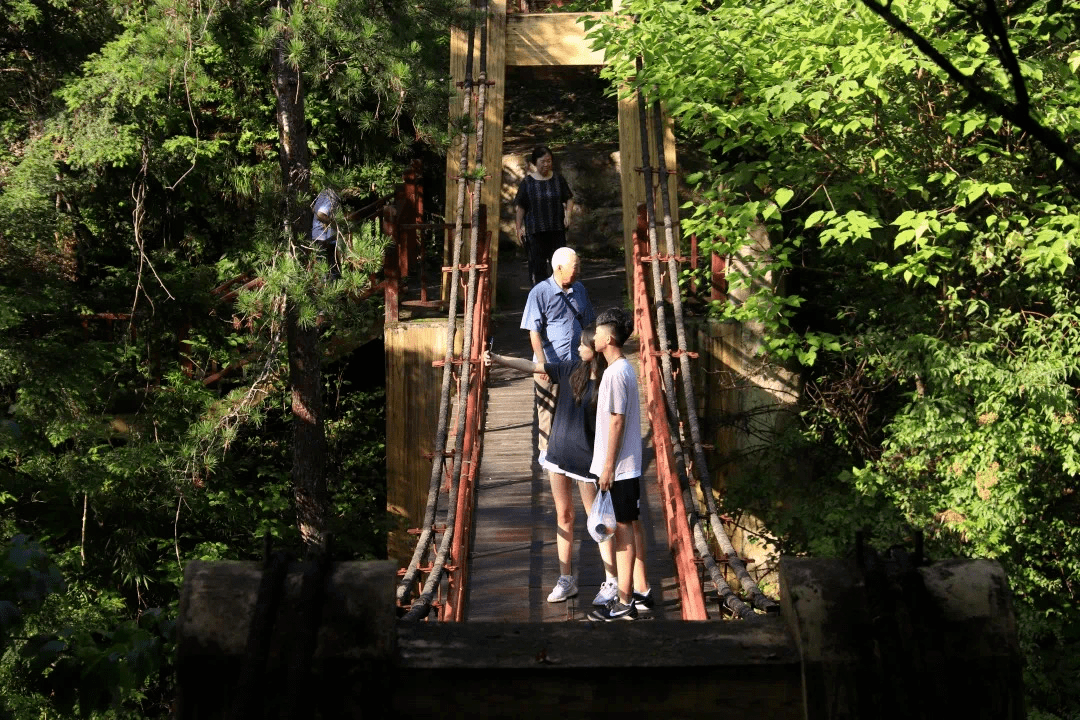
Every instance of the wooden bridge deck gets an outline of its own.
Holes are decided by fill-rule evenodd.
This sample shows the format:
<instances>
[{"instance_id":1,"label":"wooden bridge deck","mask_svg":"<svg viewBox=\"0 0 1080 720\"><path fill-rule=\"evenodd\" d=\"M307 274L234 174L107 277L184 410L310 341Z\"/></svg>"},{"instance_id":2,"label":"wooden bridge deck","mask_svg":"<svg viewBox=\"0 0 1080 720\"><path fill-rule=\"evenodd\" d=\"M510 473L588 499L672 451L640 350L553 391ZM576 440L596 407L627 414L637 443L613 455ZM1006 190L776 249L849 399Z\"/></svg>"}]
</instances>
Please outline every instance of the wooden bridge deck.
<instances>
[{"instance_id":1,"label":"wooden bridge deck","mask_svg":"<svg viewBox=\"0 0 1080 720\"><path fill-rule=\"evenodd\" d=\"M532 378L503 367L491 368L483 450L476 491L475 534L470 562L467 621L551 622L584 620L604 575L597 547L585 530L586 514L575 490L574 566L580 594L564 603L546 603L546 597L559 576L554 505L545 471L536 462L536 431ZM647 415L642 415L644 462L642 520L648 549L647 566L649 580L658 601L652 612L641 616L675 620L681 618L677 582L661 511ZM528 291L524 259L508 257L499 269L498 307L492 319L495 352L520 357L531 356L526 332L518 328ZM597 311L610 306L626 307L625 267L621 260L592 260L582 257L582 279ZM626 345L627 356L637 366L636 337Z\"/></svg>"}]
</instances>

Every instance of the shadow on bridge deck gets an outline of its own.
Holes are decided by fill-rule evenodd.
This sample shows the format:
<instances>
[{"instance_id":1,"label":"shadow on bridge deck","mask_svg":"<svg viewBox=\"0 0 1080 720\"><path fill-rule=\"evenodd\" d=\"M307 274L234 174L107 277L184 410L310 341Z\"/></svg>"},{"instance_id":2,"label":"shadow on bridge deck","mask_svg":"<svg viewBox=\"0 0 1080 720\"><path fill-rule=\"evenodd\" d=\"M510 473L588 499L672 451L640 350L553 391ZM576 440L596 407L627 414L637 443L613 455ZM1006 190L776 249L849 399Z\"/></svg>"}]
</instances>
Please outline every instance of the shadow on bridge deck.
<instances>
[{"instance_id":1,"label":"shadow on bridge deck","mask_svg":"<svg viewBox=\"0 0 1080 720\"><path fill-rule=\"evenodd\" d=\"M493 367L490 377L483 450L477 484L473 550L471 555L466 620L476 621L551 622L585 620L604 574L597 548L585 530L586 514L575 490L576 510L573 563L580 594L565 603L546 603L546 597L558 578L555 512L546 474L536 462L536 431L532 378L507 368ZM647 415L643 413L644 459L642 522L648 548L647 566L649 579L658 600L654 610L641 618L681 619L676 573L669 549L659 494ZM527 333L518 327L529 289L524 255L506 253L498 276L498 307L492 319L495 352L518 357L531 357ZM624 261L620 259L593 259L582 257L582 280L597 311L610 306L628 307ZM636 337L625 346L629 359L638 366Z\"/></svg>"}]
</instances>

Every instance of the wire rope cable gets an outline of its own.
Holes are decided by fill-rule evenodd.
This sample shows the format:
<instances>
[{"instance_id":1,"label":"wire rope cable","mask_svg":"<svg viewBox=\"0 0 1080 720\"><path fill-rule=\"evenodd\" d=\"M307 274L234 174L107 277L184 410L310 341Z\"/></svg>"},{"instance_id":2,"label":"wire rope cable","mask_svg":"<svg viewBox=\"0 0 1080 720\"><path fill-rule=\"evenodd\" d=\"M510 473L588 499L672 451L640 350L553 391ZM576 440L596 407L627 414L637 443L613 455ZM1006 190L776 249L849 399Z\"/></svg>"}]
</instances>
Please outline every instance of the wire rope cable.
<instances>
[{"instance_id":1,"label":"wire rope cable","mask_svg":"<svg viewBox=\"0 0 1080 720\"><path fill-rule=\"evenodd\" d=\"M638 112L648 237L651 257L650 265L652 274L656 320L656 330L667 417L670 430L678 428L680 419L667 336L665 304L663 298L656 224L656 215L649 141L645 98L639 87L636 91ZM679 433L672 431L670 435L677 473L694 538L695 548L724 604L737 617L746 617L754 612L730 589L709 549L701 524L696 502L690 489L685 452ZM639 76L644 66L640 55L635 61ZM677 291L677 284L673 289L673 296ZM644 348L648 353L652 348Z\"/></svg>"},{"instance_id":2,"label":"wire rope cable","mask_svg":"<svg viewBox=\"0 0 1080 720\"><path fill-rule=\"evenodd\" d=\"M460 281L460 256L463 237L464 199L468 176L468 123L471 93L476 92L476 169L471 200L469 271L463 313L464 317L462 357L457 409L458 419L445 529L430 571L419 596L401 619L405 622L420 620L427 616L442 577L453 540L463 461L463 442L466 430L466 408L471 387L473 318L476 299L480 204L479 200L484 178L482 165L487 78L486 67L487 33L486 29L487 1L483 0L479 6L480 30L479 78L475 86L472 82L472 62L476 23L470 27L463 113L462 150L458 181L458 203L456 212L450 311L448 315L446 353L444 368L444 391L440 401L440 411L445 400L448 406L449 376L452 365L453 342L457 327L456 304L457 286ZM449 413L440 413L439 423L441 444L445 451L446 437L445 424ZM404 580L398 589L398 598L401 602L415 580L415 572L406 586ZM419 568L419 557L426 553L428 547L421 537L413 558ZM432 475L436 497L439 485L436 473L442 475L443 463L434 463ZM429 487L429 506L425 514L434 517L435 512ZM445 458L440 451L436 459Z\"/></svg>"},{"instance_id":3,"label":"wire rope cable","mask_svg":"<svg viewBox=\"0 0 1080 720\"><path fill-rule=\"evenodd\" d=\"M777 603L764 595L749 573L743 560L738 554L721 522L712 488L711 477L705 456L695 398L687 341L679 281L679 272L668 185L668 172L665 159L663 117L659 102L654 101L652 105L658 164L669 281L671 288L672 313L678 346L683 395L686 411L686 424L689 428L695 461L694 468L705 500L712 532L727 558L728 565L734 570L744 591L757 609L773 612L778 610ZM654 250L654 264L658 265L659 261ZM660 347L662 352L668 348Z\"/></svg>"}]
</instances>

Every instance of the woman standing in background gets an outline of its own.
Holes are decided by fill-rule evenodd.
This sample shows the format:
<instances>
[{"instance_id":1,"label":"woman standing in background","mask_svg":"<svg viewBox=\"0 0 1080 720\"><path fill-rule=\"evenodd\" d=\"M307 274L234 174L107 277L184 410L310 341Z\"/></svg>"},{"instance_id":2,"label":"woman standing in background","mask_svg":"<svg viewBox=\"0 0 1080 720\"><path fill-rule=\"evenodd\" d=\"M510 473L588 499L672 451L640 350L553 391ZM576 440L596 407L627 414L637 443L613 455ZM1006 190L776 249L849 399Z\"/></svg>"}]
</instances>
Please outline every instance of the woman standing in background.
<instances>
[{"instance_id":1,"label":"woman standing in background","mask_svg":"<svg viewBox=\"0 0 1080 720\"><path fill-rule=\"evenodd\" d=\"M534 169L520 182L515 200L515 218L516 230L519 241L527 250L531 285L535 285L551 275L550 259L555 250L566 245L566 230L569 225L573 204L573 195L565 179L553 170L553 155L546 146L537 146L529 156Z\"/></svg>"}]
</instances>

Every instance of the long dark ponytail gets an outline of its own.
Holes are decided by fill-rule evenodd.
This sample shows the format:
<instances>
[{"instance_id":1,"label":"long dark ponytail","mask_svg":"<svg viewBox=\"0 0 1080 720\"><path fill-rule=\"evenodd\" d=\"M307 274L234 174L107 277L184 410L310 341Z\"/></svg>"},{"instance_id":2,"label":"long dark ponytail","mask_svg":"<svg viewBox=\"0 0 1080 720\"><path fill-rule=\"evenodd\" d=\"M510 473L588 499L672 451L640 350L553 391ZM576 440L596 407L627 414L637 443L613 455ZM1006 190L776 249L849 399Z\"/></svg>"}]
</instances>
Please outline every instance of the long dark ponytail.
<instances>
[{"instance_id":1,"label":"long dark ponytail","mask_svg":"<svg viewBox=\"0 0 1080 720\"><path fill-rule=\"evenodd\" d=\"M594 348L594 355L591 361L580 363L570 374L570 386L575 403L580 406L594 370L597 377L597 387L607 364L606 359L601 353L596 353ZM592 348L596 328L594 324L583 329L580 342ZM595 392L592 401L596 401Z\"/></svg>"}]
</instances>

